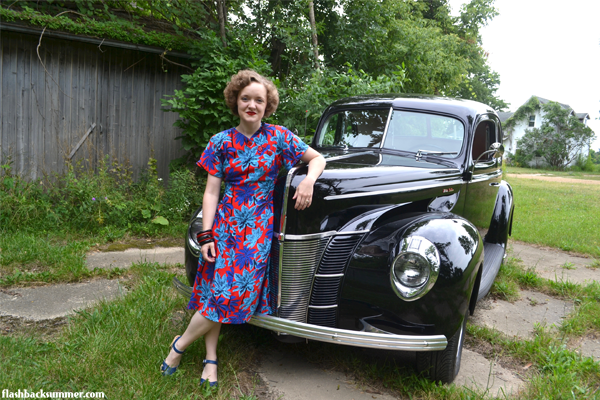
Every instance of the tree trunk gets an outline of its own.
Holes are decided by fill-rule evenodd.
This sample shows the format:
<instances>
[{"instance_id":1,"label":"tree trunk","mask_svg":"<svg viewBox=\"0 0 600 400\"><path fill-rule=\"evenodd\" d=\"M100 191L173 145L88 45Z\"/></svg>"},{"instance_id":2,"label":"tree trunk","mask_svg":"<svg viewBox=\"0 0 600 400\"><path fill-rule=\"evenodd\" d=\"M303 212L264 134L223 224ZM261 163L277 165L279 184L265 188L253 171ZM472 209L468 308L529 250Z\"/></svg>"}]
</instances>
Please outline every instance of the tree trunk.
<instances>
[{"instance_id":1,"label":"tree trunk","mask_svg":"<svg viewBox=\"0 0 600 400\"><path fill-rule=\"evenodd\" d=\"M217 0L217 11L219 23L220 30L220 34L223 46L226 47L227 45L226 40L225 25L225 21L227 17L226 12L225 0Z\"/></svg>"},{"instance_id":2,"label":"tree trunk","mask_svg":"<svg viewBox=\"0 0 600 400\"><path fill-rule=\"evenodd\" d=\"M314 65L315 69L319 69L319 65L318 43L316 23L315 19L314 10L314 2L311 0L309 3L309 17L312 33L312 37L314 57Z\"/></svg>"}]
</instances>

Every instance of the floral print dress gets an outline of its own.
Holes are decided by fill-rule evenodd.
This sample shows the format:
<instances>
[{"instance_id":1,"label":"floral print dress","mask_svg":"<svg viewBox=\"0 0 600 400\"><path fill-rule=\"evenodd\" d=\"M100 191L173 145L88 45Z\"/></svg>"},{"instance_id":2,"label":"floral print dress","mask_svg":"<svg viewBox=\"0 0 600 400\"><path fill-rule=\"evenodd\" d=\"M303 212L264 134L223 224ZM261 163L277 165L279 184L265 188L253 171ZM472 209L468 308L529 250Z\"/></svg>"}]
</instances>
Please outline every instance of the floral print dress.
<instances>
[{"instance_id":1,"label":"floral print dress","mask_svg":"<svg viewBox=\"0 0 600 400\"><path fill-rule=\"evenodd\" d=\"M222 179L225 184L225 190L216 212L212 229L216 244L216 262L207 262L200 259L192 295L188 305L188 309L196 309L209 320L222 323L239 324L249 321L253 313L270 314L268 270L273 230L273 191L278 172L283 167L289 169L298 161L309 147L285 127L263 123L260 128L250 139L234 128L221 132L213 136L197 164L205 169L210 174Z\"/></svg>"}]
</instances>

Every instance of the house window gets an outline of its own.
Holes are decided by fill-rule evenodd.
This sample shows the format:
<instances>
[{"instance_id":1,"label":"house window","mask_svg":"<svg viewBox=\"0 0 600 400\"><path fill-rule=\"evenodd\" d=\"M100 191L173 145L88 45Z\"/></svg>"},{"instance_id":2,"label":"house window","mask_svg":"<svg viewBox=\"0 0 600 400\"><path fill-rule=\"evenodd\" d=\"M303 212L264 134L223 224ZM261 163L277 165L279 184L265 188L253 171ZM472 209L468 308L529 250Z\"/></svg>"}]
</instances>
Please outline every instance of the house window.
<instances>
[{"instance_id":1,"label":"house window","mask_svg":"<svg viewBox=\"0 0 600 400\"><path fill-rule=\"evenodd\" d=\"M534 127L535 125L535 115L530 115L529 118L529 127Z\"/></svg>"}]
</instances>

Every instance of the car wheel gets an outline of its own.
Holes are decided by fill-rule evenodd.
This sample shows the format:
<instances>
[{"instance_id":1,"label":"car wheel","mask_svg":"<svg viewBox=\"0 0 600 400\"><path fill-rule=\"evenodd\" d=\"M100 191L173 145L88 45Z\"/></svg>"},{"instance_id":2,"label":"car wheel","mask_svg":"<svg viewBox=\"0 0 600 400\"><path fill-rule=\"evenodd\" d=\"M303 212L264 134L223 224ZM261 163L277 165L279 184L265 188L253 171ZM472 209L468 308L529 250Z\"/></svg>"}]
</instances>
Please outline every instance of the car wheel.
<instances>
[{"instance_id":1,"label":"car wheel","mask_svg":"<svg viewBox=\"0 0 600 400\"><path fill-rule=\"evenodd\" d=\"M435 381L440 381L443 383L451 383L455 378L459 372L464 341L466 329L466 324L468 317L468 310L460 328L452 337L448 342L447 348L441 351L423 352L417 352L417 370L423 373L431 379Z\"/></svg>"}]
</instances>

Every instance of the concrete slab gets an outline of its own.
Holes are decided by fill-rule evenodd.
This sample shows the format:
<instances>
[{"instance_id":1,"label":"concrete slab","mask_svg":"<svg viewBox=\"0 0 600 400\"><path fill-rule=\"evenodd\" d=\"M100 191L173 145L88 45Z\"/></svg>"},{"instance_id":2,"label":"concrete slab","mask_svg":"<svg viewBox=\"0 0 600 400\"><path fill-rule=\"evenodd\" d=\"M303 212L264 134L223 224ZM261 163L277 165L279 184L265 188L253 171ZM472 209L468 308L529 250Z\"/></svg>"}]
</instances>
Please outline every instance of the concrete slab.
<instances>
[{"instance_id":1,"label":"concrete slab","mask_svg":"<svg viewBox=\"0 0 600 400\"><path fill-rule=\"evenodd\" d=\"M586 337L575 340L573 343L570 343L570 347L585 357L592 357L596 361L600 361L600 339L595 337Z\"/></svg>"},{"instance_id":2,"label":"concrete slab","mask_svg":"<svg viewBox=\"0 0 600 400\"><path fill-rule=\"evenodd\" d=\"M573 304L563 300L559 300L538 292L528 291L522 291L520 300L513 303L500 300L493 300L486 298L479 302L475 314L468 320L472 323L496 329L511 337L528 338L533 335L535 325L539 324L549 327L560 325L563 318L573 310Z\"/></svg>"},{"instance_id":3,"label":"concrete slab","mask_svg":"<svg viewBox=\"0 0 600 400\"><path fill-rule=\"evenodd\" d=\"M129 268L134 263L146 262L164 264L184 264L184 247L170 247L166 248L160 247L150 249L140 249L134 248L116 252L94 252L86 254L86 264L88 269L92 270L95 268L107 269L118 268Z\"/></svg>"},{"instance_id":4,"label":"concrete slab","mask_svg":"<svg viewBox=\"0 0 600 400\"><path fill-rule=\"evenodd\" d=\"M320 369L304 360L301 356L288 352L284 353L277 351L272 351L263 360L259 373L262 379L268 384L270 391L275 394L275 398L280 398L288 400L322 399L333 400L371 400L375 399L386 400L392 400L396 398L367 388L359 388L341 372Z\"/></svg>"},{"instance_id":5,"label":"concrete slab","mask_svg":"<svg viewBox=\"0 0 600 400\"><path fill-rule=\"evenodd\" d=\"M79 283L56 284L48 286L27 288L14 288L0 292L0 315L20 318L37 321L63 317L78 309L83 309L102 299L110 300L125 294L125 288L121 286L119 280L98 279L89 282Z\"/></svg>"},{"instance_id":6,"label":"concrete slab","mask_svg":"<svg viewBox=\"0 0 600 400\"><path fill-rule=\"evenodd\" d=\"M549 280L558 281L567 281L580 284L588 284L595 280L600 282L600 268L588 268L593 263L593 259L574 255L552 248L540 248L520 243L512 242L509 245L509 256L517 258L521 260L525 266L535 268L536 272L542 277Z\"/></svg>"},{"instance_id":7,"label":"concrete slab","mask_svg":"<svg viewBox=\"0 0 600 400\"><path fill-rule=\"evenodd\" d=\"M463 349L460 370L452 385L468 388L478 393L502 398L516 394L525 383L518 375L511 371L504 368L494 361L487 360L485 357L473 351L467 349Z\"/></svg>"}]
</instances>

